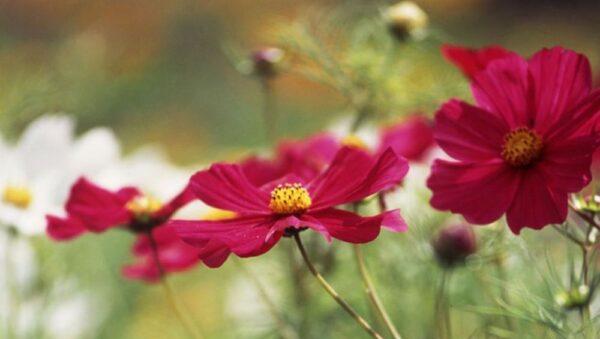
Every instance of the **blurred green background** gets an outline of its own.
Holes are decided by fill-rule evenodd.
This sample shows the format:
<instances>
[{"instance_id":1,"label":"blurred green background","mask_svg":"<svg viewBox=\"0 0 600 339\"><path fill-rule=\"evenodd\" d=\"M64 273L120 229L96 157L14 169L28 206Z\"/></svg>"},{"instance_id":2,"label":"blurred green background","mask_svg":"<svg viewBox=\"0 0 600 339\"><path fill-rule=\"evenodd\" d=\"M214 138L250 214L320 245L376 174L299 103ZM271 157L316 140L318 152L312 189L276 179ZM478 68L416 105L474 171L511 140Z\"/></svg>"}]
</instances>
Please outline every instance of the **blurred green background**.
<instances>
[{"instance_id":1,"label":"blurred green background","mask_svg":"<svg viewBox=\"0 0 600 339\"><path fill-rule=\"evenodd\" d=\"M346 12L374 18L389 3L384 1L186 0L0 0L0 127L3 135L14 139L31 120L46 112L65 112L77 117L80 132L99 125L113 128L127 151L146 143L161 144L176 163L184 165L226 159L266 146L263 129L261 88L257 79L237 72L235 65L239 61L226 52L232 48L244 55L256 47L279 43L281 27L314 13ZM527 55L545 46L561 45L586 53L594 65L600 64L600 3L596 1L417 0L429 15L435 38L419 51L423 69L441 69L453 88L447 93L467 96L466 82L438 53L439 40L473 46L500 44ZM103 321L96 338L170 338L184 335L159 287L123 280L118 270L127 257L132 237L114 231L100 237L88 236L68 244L54 245L44 239L35 239L43 266L42 279L48 281L65 276L77 277L83 289L102 295L99 311ZM439 225L440 215L433 214L415 235L400 237L386 234L366 250L387 306L403 331L422 339L432 337L429 315L438 271L433 265L427 242L432 229ZM241 275L233 262L228 262L222 270L198 269L172 278L177 291L208 338L274 338L278 336L266 310L253 308L258 301L245 289L252 283ZM274 296L283 315L299 327L308 329L303 338L357 338L362 336L314 283L308 283L309 293L289 287L289 244L283 244L263 257L247 261L251 269L263 277L263 283ZM295 137L309 135L348 111L345 98L333 89L286 73L274 81L277 109L281 116L278 136ZM346 244L334 243L338 255L329 273L340 290L347 293L363 315L368 313L358 280L346 279L356 273ZM468 290L481 273L475 269L460 273L454 297L464 304L482 302L486 291ZM438 96L424 104L410 104L410 108L429 113L449 96ZM464 333L472 333L470 313L462 312L457 327L465 326ZM325 269L327 250L312 244ZM527 279L526 261L515 264ZM311 313L299 314L296 306L304 304ZM417 90L407 85L405 91Z\"/></svg>"}]
</instances>

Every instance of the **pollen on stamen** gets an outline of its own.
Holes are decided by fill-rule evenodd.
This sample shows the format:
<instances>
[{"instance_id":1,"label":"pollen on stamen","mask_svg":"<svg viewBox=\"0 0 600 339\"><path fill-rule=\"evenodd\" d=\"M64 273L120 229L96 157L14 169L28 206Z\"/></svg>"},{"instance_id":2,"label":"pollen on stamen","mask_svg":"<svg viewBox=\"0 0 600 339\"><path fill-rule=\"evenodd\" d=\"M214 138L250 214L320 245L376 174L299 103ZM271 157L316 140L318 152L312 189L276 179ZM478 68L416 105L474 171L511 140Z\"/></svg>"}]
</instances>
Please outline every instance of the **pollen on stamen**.
<instances>
[{"instance_id":1,"label":"pollen on stamen","mask_svg":"<svg viewBox=\"0 0 600 339\"><path fill-rule=\"evenodd\" d=\"M290 184L289 182L284 184L279 184L271 193L271 198L269 206L274 213L279 214L292 214L304 212L311 206L312 202L308 191L299 183Z\"/></svg>"},{"instance_id":2,"label":"pollen on stamen","mask_svg":"<svg viewBox=\"0 0 600 339\"><path fill-rule=\"evenodd\" d=\"M505 161L516 167L521 167L526 166L537 160L540 156L543 147L543 143L541 138L536 132L529 128L525 127L519 127L505 135L501 154Z\"/></svg>"}]
</instances>

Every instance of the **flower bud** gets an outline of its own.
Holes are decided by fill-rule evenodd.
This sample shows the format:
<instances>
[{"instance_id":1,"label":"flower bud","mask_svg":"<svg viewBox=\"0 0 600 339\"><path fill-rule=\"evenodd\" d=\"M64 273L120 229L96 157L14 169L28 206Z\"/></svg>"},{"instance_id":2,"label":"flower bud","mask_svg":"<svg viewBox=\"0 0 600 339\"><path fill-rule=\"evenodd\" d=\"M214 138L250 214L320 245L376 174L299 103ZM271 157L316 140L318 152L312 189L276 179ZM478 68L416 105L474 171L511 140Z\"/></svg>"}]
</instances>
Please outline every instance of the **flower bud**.
<instances>
[{"instance_id":1,"label":"flower bud","mask_svg":"<svg viewBox=\"0 0 600 339\"><path fill-rule=\"evenodd\" d=\"M600 195L594 194L589 195L573 197L572 204L575 210L583 212L596 213L600 213Z\"/></svg>"},{"instance_id":2,"label":"flower bud","mask_svg":"<svg viewBox=\"0 0 600 339\"><path fill-rule=\"evenodd\" d=\"M445 267L453 267L460 264L463 264L468 256L476 252L477 249L476 238L474 233L470 226L465 224L454 224L456 225L447 226L441 229L434 238L432 245L437 259L440 264Z\"/></svg>"},{"instance_id":3,"label":"flower bud","mask_svg":"<svg viewBox=\"0 0 600 339\"><path fill-rule=\"evenodd\" d=\"M585 285L580 285L580 286L569 289L571 290L562 291L555 296L555 302L561 307L568 310L573 309L584 307L588 305L590 301L590 296L591 296L589 287Z\"/></svg>"},{"instance_id":4,"label":"flower bud","mask_svg":"<svg viewBox=\"0 0 600 339\"><path fill-rule=\"evenodd\" d=\"M267 78L273 77L279 73L284 56L284 51L278 48L274 47L264 47L266 48L261 48L255 51L251 54L251 60L254 74L260 77Z\"/></svg>"},{"instance_id":5,"label":"flower bud","mask_svg":"<svg viewBox=\"0 0 600 339\"><path fill-rule=\"evenodd\" d=\"M395 5L388 7L384 14L384 18L391 34L399 40L404 40L410 36L422 34L427 26L429 20L427 15L418 5L411 1L401 1Z\"/></svg>"}]
</instances>

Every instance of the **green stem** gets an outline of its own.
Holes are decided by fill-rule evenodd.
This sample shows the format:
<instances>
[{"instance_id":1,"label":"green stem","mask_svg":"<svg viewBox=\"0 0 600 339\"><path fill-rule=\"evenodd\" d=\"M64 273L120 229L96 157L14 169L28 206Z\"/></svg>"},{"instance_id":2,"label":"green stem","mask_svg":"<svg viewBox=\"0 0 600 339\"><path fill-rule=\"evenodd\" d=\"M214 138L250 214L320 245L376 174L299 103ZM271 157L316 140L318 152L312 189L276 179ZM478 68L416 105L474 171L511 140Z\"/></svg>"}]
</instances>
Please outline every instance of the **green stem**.
<instances>
[{"instance_id":1,"label":"green stem","mask_svg":"<svg viewBox=\"0 0 600 339\"><path fill-rule=\"evenodd\" d=\"M452 339L451 323L450 318L450 313L446 288L450 277L450 272L445 270L444 269L437 292L434 309L435 319L437 326L437 337L441 339Z\"/></svg>"},{"instance_id":2,"label":"green stem","mask_svg":"<svg viewBox=\"0 0 600 339\"><path fill-rule=\"evenodd\" d=\"M358 314L337 292L316 269L308 257L304 246L298 233L295 233L293 236L297 246L308 268L312 274L326 291L368 334L374 338L379 339L383 339L383 337L372 328L365 319Z\"/></svg>"},{"instance_id":3,"label":"green stem","mask_svg":"<svg viewBox=\"0 0 600 339\"><path fill-rule=\"evenodd\" d=\"M267 140L268 144L273 144L276 139L276 134L278 118L275 105L275 100L274 91L273 87L272 80L268 79L261 79L261 85L263 97L263 116L265 129L265 133Z\"/></svg>"},{"instance_id":4,"label":"green stem","mask_svg":"<svg viewBox=\"0 0 600 339\"><path fill-rule=\"evenodd\" d=\"M203 337L197 328L195 327L193 322L189 317L186 312L183 311L183 307L180 303L176 295L166 277L165 270L160 261L158 247L152 231L148 231L147 235L151 246L153 259L159 272L159 279L162 287L169 302L177 317L191 338L202 339Z\"/></svg>"},{"instance_id":5,"label":"green stem","mask_svg":"<svg viewBox=\"0 0 600 339\"><path fill-rule=\"evenodd\" d=\"M366 266L361 246L357 244L353 245L355 257L361 276L364 285L365 291L369 298L372 306L376 312L384 322L390 333L394 339L401 339L400 334L387 313L378 295Z\"/></svg>"}]
</instances>

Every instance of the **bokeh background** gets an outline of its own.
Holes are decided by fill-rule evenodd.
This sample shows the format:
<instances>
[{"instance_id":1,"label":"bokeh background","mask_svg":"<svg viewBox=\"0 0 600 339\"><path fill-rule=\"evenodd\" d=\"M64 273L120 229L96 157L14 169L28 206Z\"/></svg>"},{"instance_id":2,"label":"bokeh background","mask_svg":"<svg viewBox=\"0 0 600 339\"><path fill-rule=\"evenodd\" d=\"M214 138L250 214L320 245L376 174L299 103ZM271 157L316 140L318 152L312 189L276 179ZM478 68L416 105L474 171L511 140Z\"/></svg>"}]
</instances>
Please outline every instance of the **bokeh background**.
<instances>
[{"instance_id":1,"label":"bokeh background","mask_svg":"<svg viewBox=\"0 0 600 339\"><path fill-rule=\"evenodd\" d=\"M181 165L205 164L215 160L231 159L267 146L263 128L261 87L256 78L240 73L235 67L253 48L280 43L286 26L300 19L332 12L352 13L348 17L376 17L389 3L384 1L188 0L0 0L0 130L7 139L16 138L30 121L46 112L65 112L76 117L80 132L95 126L108 126L116 132L126 151L148 143L160 145L174 162ZM527 55L545 46L561 45L585 53L596 67L600 62L600 5L599 1L441 0L416 1L429 15L433 38L419 51L423 70L438 69L441 75L436 81L450 82L452 87L446 94L468 96L466 81L439 54L438 45L441 41L474 46L499 44ZM103 237L88 236L73 243L56 245L45 239L35 239L42 265L42 281L67 277L76 281L79 289L95 294L98 306L75 321L97 323L97 330L85 335L90 338L170 338L184 335L159 287L124 280L117 270L129 255L130 236L111 231ZM200 268L172 279L178 293L208 338L278 337L272 322L251 283L232 262L219 270ZM310 282L308 292L290 289L286 252L291 249L285 243L276 250L251 262L250 267L263 281L285 316L296 322L307 322L305 338L319 338L323 330L332 337L360 337L340 312L334 312L331 301L316 295L322 292ZM274 83L277 110L280 114L278 137L299 137L309 135L347 113L347 100L334 89L285 72ZM426 285L439 274L435 269L412 271L402 263L410 259L396 238L385 237L381 242L394 248L382 255L373 244L366 249L382 258L382 264L371 264L398 325L410 333L420 333L429 320L405 319L410 309L430 307L432 293L409 288L415 276ZM367 312L360 293L359 282L342 278L355 267L338 267L330 270L339 289L349 293L362 311ZM424 102L416 101L405 107L430 113L449 96L437 96ZM311 314L296 315L295 304L310 304ZM350 255L343 245L334 244L338 249L337 263ZM407 87L401 90L427 91L427 86ZM463 291L466 300L477 297ZM343 35L346 27L336 28ZM394 268L383 263L396 263Z\"/></svg>"}]
</instances>

